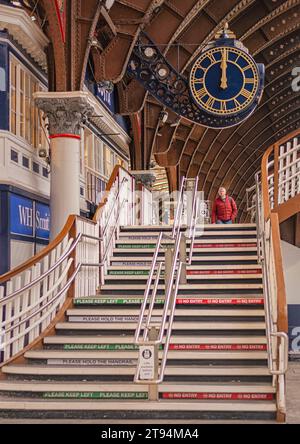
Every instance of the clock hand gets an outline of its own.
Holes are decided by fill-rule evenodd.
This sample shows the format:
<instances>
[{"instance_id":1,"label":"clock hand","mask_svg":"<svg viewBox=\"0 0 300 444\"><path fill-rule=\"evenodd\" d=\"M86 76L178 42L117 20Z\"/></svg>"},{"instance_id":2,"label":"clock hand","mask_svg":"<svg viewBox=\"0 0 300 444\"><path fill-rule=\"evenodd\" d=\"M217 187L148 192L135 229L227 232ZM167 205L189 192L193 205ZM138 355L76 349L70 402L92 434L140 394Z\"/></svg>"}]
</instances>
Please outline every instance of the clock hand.
<instances>
[{"instance_id":1,"label":"clock hand","mask_svg":"<svg viewBox=\"0 0 300 444\"><path fill-rule=\"evenodd\" d=\"M227 53L226 49L224 49L221 64L222 73L221 84L221 88L223 89L227 89L228 85L227 80Z\"/></svg>"}]
</instances>

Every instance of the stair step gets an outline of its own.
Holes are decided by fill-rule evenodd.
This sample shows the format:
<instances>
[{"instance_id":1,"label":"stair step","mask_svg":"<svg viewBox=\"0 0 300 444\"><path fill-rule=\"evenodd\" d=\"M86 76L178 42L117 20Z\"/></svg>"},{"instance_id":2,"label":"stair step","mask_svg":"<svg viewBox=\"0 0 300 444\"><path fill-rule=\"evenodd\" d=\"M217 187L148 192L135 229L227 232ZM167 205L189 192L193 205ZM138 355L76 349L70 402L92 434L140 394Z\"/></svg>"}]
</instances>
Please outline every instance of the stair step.
<instances>
[{"instance_id":1,"label":"stair step","mask_svg":"<svg viewBox=\"0 0 300 444\"><path fill-rule=\"evenodd\" d=\"M209 322L201 322L173 322L173 330L261 330L265 330L265 322L217 322L213 323ZM56 327L57 330L112 330L112 323L81 323L63 322L57 324ZM133 326L127 324L119 323L113 323L113 330L135 330L135 325ZM152 324L160 328L160 322L156 322ZM168 324L167 322L166 327L167 329Z\"/></svg>"},{"instance_id":2,"label":"stair step","mask_svg":"<svg viewBox=\"0 0 300 444\"><path fill-rule=\"evenodd\" d=\"M218 248L222 248L220 246L227 245L227 244L235 246L238 245L247 247L248 244L252 244L257 247L257 238L246 238L228 239L227 237L221 240L219 239L211 239L209 240L200 238L196 240L194 247L197 248L198 244L200 249L202 245L206 245L211 246L211 248L218 246ZM138 247L145 245L144 249L149 247L155 248L157 239L155 237L151 240L146 242L143 238L139 239L135 239L133 243L131 239L120 239L116 241L116 248L125 248L130 245L131 248ZM174 245L176 240L163 238L161 242L163 246L164 245ZM188 246L191 242L190 239L185 240Z\"/></svg>"},{"instance_id":3,"label":"stair step","mask_svg":"<svg viewBox=\"0 0 300 444\"><path fill-rule=\"evenodd\" d=\"M192 284L183 284L179 285L179 290L188 290L186 291L195 290L201 290L199 289L207 290L222 289L224 292L224 284L201 284L196 283ZM239 289L263 289L263 285L260 283L244 283L240 282L242 283L226 284L226 290ZM122 284L122 290L142 290L144 293L145 285L141 284ZM106 284L102 286L101 291L105 292L107 290L116 290L116 283L112 284ZM158 290L164 290L165 286L161 284L158 285Z\"/></svg>"},{"instance_id":4,"label":"stair step","mask_svg":"<svg viewBox=\"0 0 300 444\"><path fill-rule=\"evenodd\" d=\"M204 237L211 238L215 236L223 237L240 236L251 236L257 237L257 230L233 230L229 232L224 230L222 231L206 231L208 230L201 231L200 236L199 233L200 229L198 229L198 233L196 230L196 237L202 238ZM157 238L160 234L162 230L158 231L147 231L139 233L135 232L127 232L121 231L119 235L119 239L149 239ZM169 236L172 233L170 232Z\"/></svg>"},{"instance_id":5,"label":"stair step","mask_svg":"<svg viewBox=\"0 0 300 444\"><path fill-rule=\"evenodd\" d=\"M122 401L130 399L148 399L148 393L147 386L127 383L101 384L64 382L63 383L57 382L48 383L42 382L26 382L6 381L0 383L0 392L9 393L11 397L13 394L39 396L45 399L96 399L107 400L118 399ZM249 401L268 400L273 400L276 390L270 385L263 384L243 385L222 384L214 385L204 385L192 383L187 384L177 383L164 383L159 386L160 398L170 400L174 399L207 400L217 400L236 401L245 400Z\"/></svg>"},{"instance_id":6,"label":"stair step","mask_svg":"<svg viewBox=\"0 0 300 444\"><path fill-rule=\"evenodd\" d=\"M119 418L121 413L123 418L130 419L143 419L147 421L152 418L161 420L165 418L167 420L171 418L182 420L183 418L190 419L253 419L253 420L262 418L270 420L276 418L276 405L275 401L259 401L255 402L239 401L211 401L207 400L203 401L180 401L180 411L178 407L178 402L167 400L161 400L154 402L144 400L138 401L107 401L99 402L99 400L47 400L34 400L30 398L24 399L0 400L0 412L5 415L9 412L15 411L18 417L22 417L41 418L85 418L89 419L92 413L93 418L109 419L107 418Z\"/></svg>"},{"instance_id":7,"label":"stair step","mask_svg":"<svg viewBox=\"0 0 300 444\"><path fill-rule=\"evenodd\" d=\"M200 266L207 262L215 262L210 266L218 264L226 263L230 262L229 267L232 267L234 262L239 263L243 261L252 262L251 266L252 265L258 266L257 263L258 258L257 255L239 255L241 256L229 255L225 256L219 255L215 255L211 256L201 256L201 262L199 258L197 262L200 262ZM147 256L139 256L138 261L131 257L118 255L117 257L110 257L111 264L122 267L124 263L130 266L146 267L150 268L152 263L151 257ZM193 257L193 264L197 261L197 257ZM163 256L159 256L159 260L163 260Z\"/></svg>"},{"instance_id":8,"label":"stair step","mask_svg":"<svg viewBox=\"0 0 300 444\"><path fill-rule=\"evenodd\" d=\"M248 274L248 272L254 273L261 274L262 270L262 266L257 264L253 264L247 265L248 264L234 265L224 265L216 267L216 265L213 264L209 265L187 265L187 272L192 272L199 271L209 274L210 272L214 272L218 274L222 274L223 272L230 273L236 273L238 272L242 274L244 273ZM112 265L107 268L107 272L110 273L116 271L124 271L129 272L130 270L133 274L136 272L141 272L149 274L151 266L143 266L135 267L129 264L125 266L123 265Z\"/></svg>"},{"instance_id":9,"label":"stair step","mask_svg":"<svg viewBox=\"0 0 300 444\"><path fill-rule=\"evenodd\" d=\"M262 274L199 274L191 274L187 273L187 284L196 284L195 280L196 281L248 281L257 281L254 283L260 283L262 279ZM143 282L147 282L149 276L140 274L134 275L123 274L125 275L109 275L105 277L106 286L112 283L116 285L130 285L132 281L137 281L137 283ZM164 281L164 276L160 276L160 282L163 283Z\"/></svg>"},{"instance_id":10,"label":"stair step","mask_svg":"<svg viewBox=\"0 0 300 444\"><path fill-rule=\"evenodd\" d=\"M241 224L235 223L237 224L227 225L208 224L202 225L196 225L196 229L204 227L204 231L224 231L228 232L236 230L241 230L245 231L250 230L256 230L256 224ZM136 225L134 226L121 226L121 232L130 232L134 231L139 232L139 231L144 232L159 231L157 232L166 231L173 231L173 225L156 225L146 226ZM183 231L187 229L187 225L182 225L182 229Z\"/></svg>"},{"instance_id":11,"label":"stair step","mask_svg":"<svg viewBox=\"0 0 300 444\"><path fill-rule=\"evenodd\" d=\"M264 312L263 308L257 309L237 309L231 310L229 309L222 311L219 309L192 309L187 308L185 309L177 308L175 311L175 316L221 316L264 316ZM111 317L112 321L116 318L133 317L134 319L139 318L140 312L140 308L132 309L123 309L122 312L118 312L114 309L105 309L105 311L102 309L89 309L77 308L75 309L71 309L67 311L67 316L94 317L108 318ZM153 309L153 316L162 316L163 310L161 309Z\"/></svg>"},{"instance_id":12,"label":"stair step","mask_svg":"<svg viewBox=\"0 0 300 444\"><path fill-rule=\"evenodd\" d=\"M120 351L116 352L106 351L71 351L49 350L33 350L25 353L25 359L60 360L101 360L115 360L128 359L137 360L138 356L138 351ZM205 359L236 360L263 360L267 359L267 353L263 351L248 352L246 351L207 351L203 352L199 351L187 351L183 352L182 350L176 351L168 351L168 359L197 360ZM161 360L163 352L159 351L159 356Z\"/></svg>"},{"instance_id":13,"label":"stair step","mask_svg":"<svg viewBox=\"0 0 300 444\"><path fill-rule=\"evenodd\" d=\"M257 253L257 245L253 243L247 244L237 244L233 246L233 244L214 244L216 245L208 244L194 244L194 255L206 253L213 253L217 250L222 250L222 253L233 253L238 251L243 253L252 251ZM125 253L133 258L135 253L139 255L144 254L149 254L151 257L154 254L156 245L154 244L149 244L149 246L144 244L139 245L135 244L130 245L125 245L122 247L120 243L113 250L113 254L123 254ZM164 254L164 250L162 247L160 250L160 255ZM187 247L187 253L191 250Z\"/></svg>"},{"instance_id":14,"label":"stair step","mask_svg":"<svg viewBox=\"0 0 300 444\"><path fill-rule=\"evenodd\" d=\"M231 346L229 345L240 346L265 347L267 343L265 336L251 336L251 338L245 337L234 337L220 336L216 337L212 336L198 338L194 336L171 336L170 345L188 345L194 346L198 345L204 347L212 345L217 346ZM97 345L121 345L123 344L133 346L133 338L109 336L66 336L58 335L44 338L44 344L49 345L61 344L82 345L86 344L90 346Z\"/></svg>"},{"instance_id":15,"label":"stair step","mask_svg":"<svg viewBox=\"0 0 300 444\"><path fill-rule=\"evenodd\" d=\"M2 368L3 373L11 375L57 375L61 376L74 375L85 377L89 375L127 375L134 376L137 367L117 367L111 366L107 367L103 366L85 367L84 376L82 373L82 368L77 366L72 367L60 365L59 366L39 365L28 365L21 364L17 365L7 365ZM231 377L236 376L270 376L267 366L236 367L230 366L185 366L181 367L175 366L167 366L165 372L165 376L227 376Z\"/></svg>"},{"instance_id":16,"label":"stair step","mask_svg":"<svg viewBox=\"0 0 300 444\"><path fill-rule=\"evenodd\" d=\"M230 295L217 295L211 296L203 295L199 296L186 294L188 295L178 295L177 300L177 306L185 306L202 305L206 306L213 305L244 305L248 306L255 305L264 305L264 300L262 296L252 294L236 295L233 297ZM101 292L101 296L97 297L78 298L74 300L74 306L89 305L119 305L134 304L139 305L144 302L144 298L137 295L127 295L123 297L120 295L103 295ZM156 305L164 304L165 300L162 295L156 298Z\"/></svg>"}]
</instances>

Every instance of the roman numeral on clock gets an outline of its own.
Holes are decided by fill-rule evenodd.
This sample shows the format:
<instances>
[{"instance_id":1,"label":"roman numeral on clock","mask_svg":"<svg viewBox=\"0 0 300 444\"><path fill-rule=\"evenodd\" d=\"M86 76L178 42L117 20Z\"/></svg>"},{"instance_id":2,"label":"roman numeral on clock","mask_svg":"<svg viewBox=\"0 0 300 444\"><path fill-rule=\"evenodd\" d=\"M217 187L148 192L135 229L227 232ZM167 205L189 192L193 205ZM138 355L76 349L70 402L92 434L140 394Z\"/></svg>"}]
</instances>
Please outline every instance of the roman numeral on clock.
<instances>
[{"instance_id":1,"label":"roman numeral on clock","mask_svg":"<svg viewBox=\"0 0 300 444\"><path fill-rule=\"evenodd\" d=\"M194 84L203 84L204 80L203 78L199 79L195 79L194 81Z\"/></svg>"},{"instance_id":2,"label":"roman numeral on clock","mask_svg":"<svg viewBox=\"0 0 300 444\"><path fill-rule=\"evenodd\" d=\"M207 55L207 56L211 62L213 64L217 62L216 58L215 58L214 54L211 54Z\"/></svg>"},{"instance_id":3,"label":"roman numeral on clock","mask_svg":"<svg viewBox=\"0 0 300 444\"><path fill-rule=\"evenodd\" d=\"M252 92L245 89L244 88L241 92L241 95L247 99L250 99L252 96Z\"/></svg>"},{"instance_id":4,"label":"roman numeral on clock","mask_svg":"<svg viewBox=\"0 0 300 444\"><path fill-rule=\"evenodd\" d=\"M200 89L198 92L197 90L197 95L199 99L202 99L207 93L206 89L204 88Z\"/></svg>"},{"instance_id":5,"label":"roman numeral on clock","mask_svg":"<svg viewBox=\"0 0 300 444\"><path fill-rule=\"evenodd\" d=\"M227 111L227 106L226 101L222 101L220 102L221 106L221 111Z\"/></svg>"},{"instance_id":6,"label":"roman numeral on clock","mask_svg":"<svg viewBox=\"0 0 300 444\"><path fill-rule=\"evenodd\" d=\"M206 106L213 108L214 107L215 99L211 97L210 96L206 103Z\"/></svg>"}]
</instances>

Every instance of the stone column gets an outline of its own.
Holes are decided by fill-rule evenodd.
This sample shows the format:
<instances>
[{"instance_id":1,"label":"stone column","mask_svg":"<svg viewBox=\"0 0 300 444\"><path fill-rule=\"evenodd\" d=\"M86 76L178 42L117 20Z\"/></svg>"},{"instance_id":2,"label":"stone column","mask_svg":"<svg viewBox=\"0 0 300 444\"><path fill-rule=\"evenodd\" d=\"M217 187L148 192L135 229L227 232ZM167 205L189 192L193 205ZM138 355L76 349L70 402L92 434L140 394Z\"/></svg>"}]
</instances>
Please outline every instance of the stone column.
<instances>
[{"instance_id":1,"label":"stone column","mask_svg":"<svg viewBox=\"0 0 300 444\"><path fill-rule=\"evenodd\" d=\"M148 170L142 170L138 171L134 170L135 171L130 171L131 175L135 178L136 182L136 200L135 204L136 206L137 222L138 226L143 224L143 220L144 202L143 193L144 187L150 190L156 180L156 177L154 173Z\"/></svg>"},{"instance_id":2,"label":"stone column","mask_svg":"<svg viewBox=\"0 0 300 444\"><path fill-rule=\"evenodd\" d=\"M50 182L51 180L50 193L51 225L51 232L50 236L52 241L59 234L67 220L68 216L72 214L76 215L80 215L80 140L81 126L84 119L94 113L94 109L88 96L88 93L82 92L54 93L50 92L46 93L43 92L34 94L35 103L45 114L49 122L51 170Z\"/></svg>"}]
</instances>

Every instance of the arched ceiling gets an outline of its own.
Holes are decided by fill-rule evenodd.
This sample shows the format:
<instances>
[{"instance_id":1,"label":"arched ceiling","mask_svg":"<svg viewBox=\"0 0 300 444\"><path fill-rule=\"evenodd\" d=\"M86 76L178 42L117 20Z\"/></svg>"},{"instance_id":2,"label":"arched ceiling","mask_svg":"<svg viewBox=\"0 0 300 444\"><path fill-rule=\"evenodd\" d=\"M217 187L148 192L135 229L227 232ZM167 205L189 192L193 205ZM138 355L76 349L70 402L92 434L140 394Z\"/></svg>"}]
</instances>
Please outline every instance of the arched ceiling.
<instances>
[{"instance_id":1,"label":"arched ceiling","mask_svg":"<svg viewBox=\"0 0 300 444\"><path fill-rule=\"evenodd\" d=\"M49 75L53 90L81 89L89 57L93 67L93 73L97 81L110 80L117 84L121 113L129 115L140 114L140 119L131 119L133 123L141 122L142 131L134 130L133 134L141 134L141 140L135 140L133 169L148 169L153 155L159 165L166 168L171 189L177 188L180 175L191 177L200 176L200 188L205 190L205 197L212 200L221 184L227 187L238 202L240 220L246 220L245 190L254 184L254 174L259 169L262 155L266 148L281 137L299 127L299 93L292 91L292 69L300 64L300 0L115 0L110 10L106 1L65 0L67 23L66 28L69 38L63 46L59 37L57 20L51 0L40 0L38 9L40 15L46 18L44 28L52 43L49 53ZM266 87L260 106L248 120L236 127L224 130L208 129L179 118L169 111L168 121L163 124L161 118L162 105L144 91L142 86L126 75L127 64L133 47L141 30L145 31L160 48L169 62L184 75L188 75L190 66L203 47L209 42L226 22L259 63L266 64Z\"/></svg>"}]
</instances>

